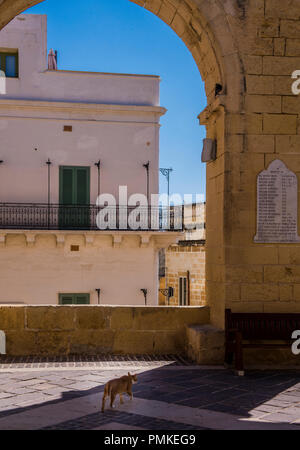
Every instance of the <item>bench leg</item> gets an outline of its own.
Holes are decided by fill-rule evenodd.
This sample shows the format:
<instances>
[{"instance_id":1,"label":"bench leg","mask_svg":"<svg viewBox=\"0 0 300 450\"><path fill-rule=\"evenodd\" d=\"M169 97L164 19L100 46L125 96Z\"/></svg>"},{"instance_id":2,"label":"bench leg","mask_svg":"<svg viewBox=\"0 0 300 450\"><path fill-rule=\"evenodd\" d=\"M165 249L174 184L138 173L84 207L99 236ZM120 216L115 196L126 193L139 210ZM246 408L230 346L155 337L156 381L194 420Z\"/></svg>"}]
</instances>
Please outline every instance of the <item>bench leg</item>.
<instances>
[{"instance_id":1,"label":"bench leg","mask_svg":"<svg viewBox=\"0 0 300 450\"><path fill-rule=\"evenodd\" d=\"M243 354L242 341L242 333L240 332L236 332L236 336L235 343L236 341L235 354L235 367L236 371L239 376L243 376L244 374Z\"/></svg>"}]
</instances>

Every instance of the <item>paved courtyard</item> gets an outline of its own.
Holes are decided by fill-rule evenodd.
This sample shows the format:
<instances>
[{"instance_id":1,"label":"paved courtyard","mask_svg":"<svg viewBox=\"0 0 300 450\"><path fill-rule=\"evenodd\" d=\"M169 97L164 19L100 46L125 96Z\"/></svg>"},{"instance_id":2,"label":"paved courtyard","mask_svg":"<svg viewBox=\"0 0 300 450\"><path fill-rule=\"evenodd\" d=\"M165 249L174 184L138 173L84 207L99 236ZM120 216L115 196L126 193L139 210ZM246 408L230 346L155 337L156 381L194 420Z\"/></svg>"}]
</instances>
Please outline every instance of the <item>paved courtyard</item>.
<instances>
[{"instance_id":1,"label":"paved courtyard","mask_svg":"<svg viewBox=\"0 0 300 450\"><path fill-rule=\"evenodd\" d=\"M231 370L184 365L177 361L148 361L128 360L121 358L117 361L67 363L54 362L45 364L34 363L22 363L0 364L0 430L28 429L69 430L73 429L132 430L190 430L213 429L300 429L300 371L256 370L246 371L245 377L236 377ZM110 409L108 403L105 413L99 412L104 383L108 380L125 374L129 371L138 373L138 384L133 386L134 398L131 402L126 396L124 405L119 405L118 401L115 409Z\"/></svg>"}]
</instances>

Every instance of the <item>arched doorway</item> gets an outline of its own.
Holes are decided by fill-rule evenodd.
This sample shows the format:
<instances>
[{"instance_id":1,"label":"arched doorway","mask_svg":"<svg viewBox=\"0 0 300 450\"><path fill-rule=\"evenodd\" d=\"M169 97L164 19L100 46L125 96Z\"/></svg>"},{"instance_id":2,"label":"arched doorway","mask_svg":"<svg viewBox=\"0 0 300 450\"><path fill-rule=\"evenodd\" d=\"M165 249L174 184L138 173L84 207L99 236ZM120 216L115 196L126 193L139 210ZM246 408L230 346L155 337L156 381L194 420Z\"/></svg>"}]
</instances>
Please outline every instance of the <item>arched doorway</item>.
<instances>
[{"instance_id":1,"label":"arched doorway","mask_svg":"<svg viewBox=\"0 0 300 450\"><path fill-rule=\"evenodd\" d=\"M243 69L235 41L232 26L228 20L228 10L233 17L240 15L240 6L233 0L225 2L218 0L211 1L187 0L129 0L147 9L160 18L172 28L185 44L192 54L205 84L208 106L199 116L200 123L206 126L207 137L218 140L218 155L217 160L207 165L207 241L206 250L207 254L206 281L207 299L211 309L211 322L223 328L226 299L229 294L226 280L226 230L231 225L226 221L231 218L225 214L226 199L224 194L229 188L230 182L228 174L229 159L228 152L228 143L232 137L228 133L227 116L241 112L242 107L244 80ZM39 0L4 0L0 5L0 29L17 15L29 7L42 2ZM202 145L199 141L199 153Z\"/></svg>"}]
</instances>

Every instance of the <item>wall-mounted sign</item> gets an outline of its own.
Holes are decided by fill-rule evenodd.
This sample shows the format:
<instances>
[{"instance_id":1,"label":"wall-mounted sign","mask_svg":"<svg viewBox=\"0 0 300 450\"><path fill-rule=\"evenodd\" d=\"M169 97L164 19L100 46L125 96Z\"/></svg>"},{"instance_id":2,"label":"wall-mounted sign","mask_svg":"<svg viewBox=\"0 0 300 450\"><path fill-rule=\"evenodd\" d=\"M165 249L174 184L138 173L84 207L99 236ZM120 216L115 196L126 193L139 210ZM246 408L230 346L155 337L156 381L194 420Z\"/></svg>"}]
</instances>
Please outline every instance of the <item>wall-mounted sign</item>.
<instances>
[{"instance_id":1,"label":"wall-mounted sign","mask_svg":"<svg viewBox=\"0 0 300 450\"><path fill-rule=\"evenodd\" d=\"M283 162L279 160L275 160L269 165L268 169L263 171L258 175L257 184L257 233L254 238L254 242L261 243L293 243L300 242L298 234L298 209L297 176L287 168Z\"/></svg>"}]
</instances>

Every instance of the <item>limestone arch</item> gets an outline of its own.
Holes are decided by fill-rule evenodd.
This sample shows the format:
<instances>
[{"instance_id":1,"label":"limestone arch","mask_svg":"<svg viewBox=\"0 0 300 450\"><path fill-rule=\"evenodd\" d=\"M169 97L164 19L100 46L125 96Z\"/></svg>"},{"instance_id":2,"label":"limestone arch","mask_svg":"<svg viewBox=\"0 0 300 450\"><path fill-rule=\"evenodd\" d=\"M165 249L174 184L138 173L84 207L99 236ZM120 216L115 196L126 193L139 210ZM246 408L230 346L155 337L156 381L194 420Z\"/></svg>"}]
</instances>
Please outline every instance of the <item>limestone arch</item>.
<instances>
[{"instance_id":1,"label":"limestone arch","mask_svg":"<svg viewBox=\"0 0 300 450\"><path fill-rule=\"evenodd\" d=\"M150 11L172 28L185 44L193 56L205 85L207 100L207 107L199 116L200 123L206 126L207 137L217 139L218 143L217 161L207 166L207 193L206 216L207 229L206 252L206 294L207 302L211 309L211 323L220 327L224 328L224 314L227 297L231 296L230 287L226 283L226 230L230 230L230 215L227 211L229 197L225 195L236 182L229 169L231 165L230 158L230 123L231 117L237 118L238 115L244 113L245 72L237 40L237 31L239 19L245 14L245 0L128 0ZM30 7L42 2L44 0L0 0L0 29L8 23L16 16ZM215 92L216 84L222 85L222 91L216 97ZM201 142L199 142L199 155L201 151Z\"/></svg>"},{"instance_id":2,"label":"limestone arch","mask_svg":"<svg viewBox=\"0 0 300 450\"><path fill-rule=\"evenodd\" d=\"M239 16L239 6L235 0L194 0L127 0L150 11L172 28L185 44L192 54L204 82L207 97L208 105L212 103L215 97L215 85L220 84L223 88L222 92L228 99L232 109L240 110L240 97L243 80L242 75L243 71L237 48L228 19L229 16ZM30 7L43 2L43 0L0 0L0 29L8 23L16 16Z\"/></svg>"}]
</instances>

